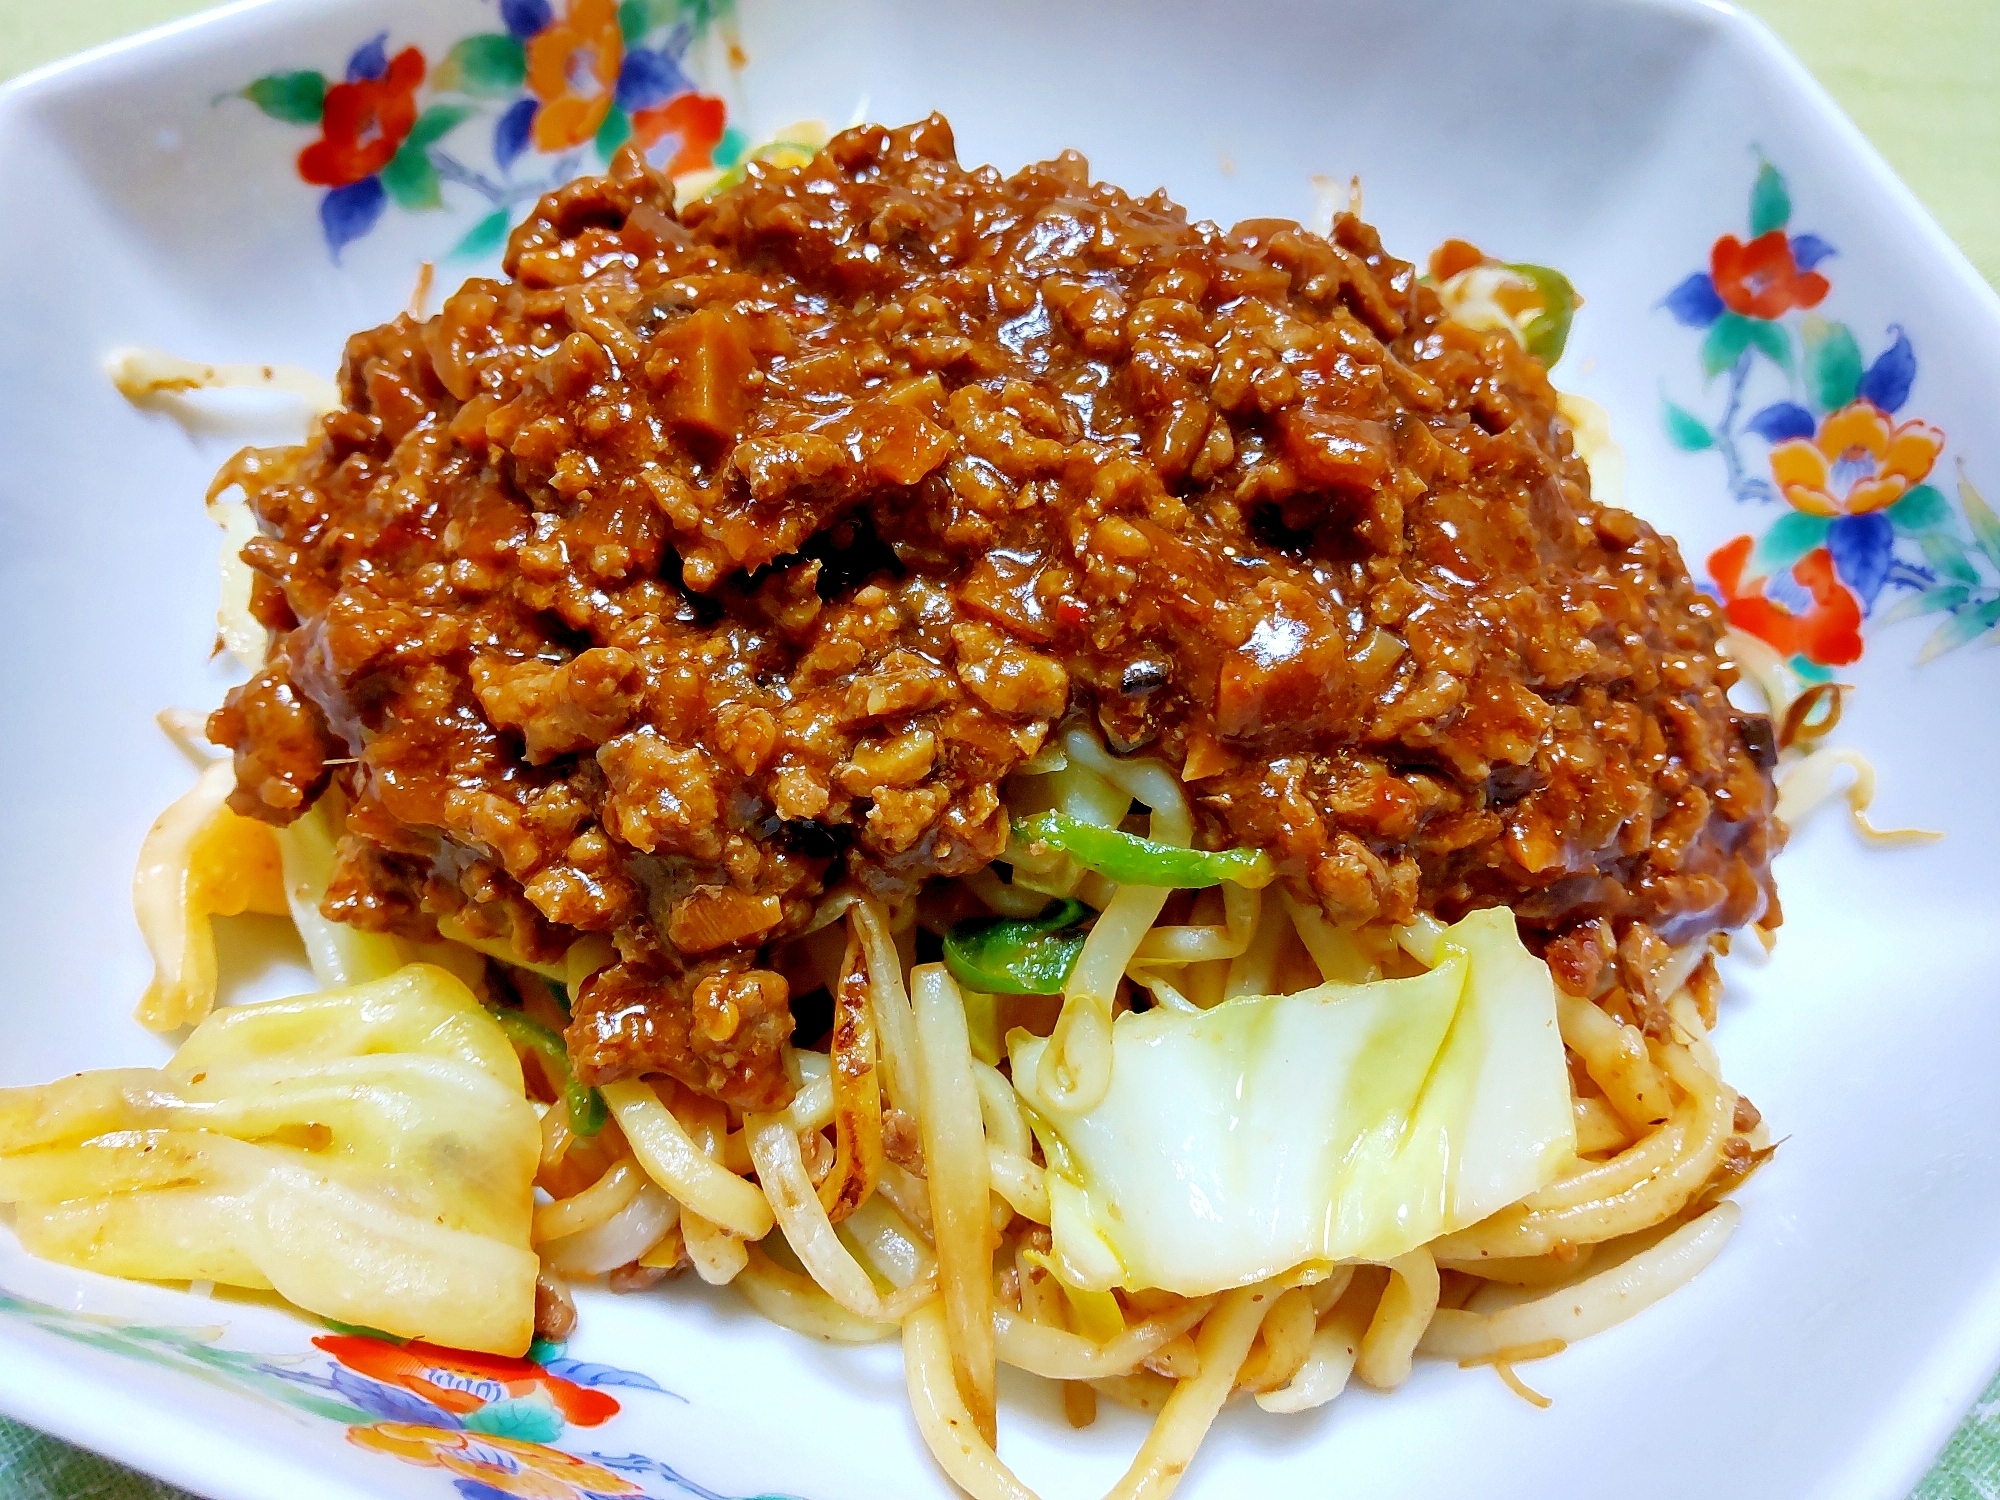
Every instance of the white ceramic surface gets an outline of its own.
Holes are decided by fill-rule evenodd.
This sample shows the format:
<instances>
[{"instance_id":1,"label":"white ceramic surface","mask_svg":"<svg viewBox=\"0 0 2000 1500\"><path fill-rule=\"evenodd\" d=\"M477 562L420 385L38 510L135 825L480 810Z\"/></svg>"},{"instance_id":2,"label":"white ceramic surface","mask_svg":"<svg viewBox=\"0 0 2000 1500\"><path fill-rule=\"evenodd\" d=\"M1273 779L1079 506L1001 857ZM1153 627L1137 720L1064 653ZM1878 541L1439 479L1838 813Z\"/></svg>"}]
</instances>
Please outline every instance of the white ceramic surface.
<instances>
[{"instance_id":1,"label":"white ceramic surface","mask_svg":"<svg viewBox=\"0 0 2000 1500\"><path fill-rule=\"evenodd\" d=\"M877 0L834 6L744 0L744 73L703 72L751 136L800 117L906 119L936 107L954 119L962 157L1009 167L1075 145L1102 176L1218 219L1311 212L1314 174L1363 177L1368 216L1410 257L1449 235L1566 270L1588 298L1557 380L1604 403L1627 450L1629 503L1682 538L1690 561L1784 513L1780 502L1732 499L1716 451L1685 452L1662 433L1661 398L1713 414L1729 376L1703 383L1692 330L1661 306L1725 231L1740 235L1761 153L1789 183L1793 226L1835 245L1823 314L1848 322L1870 358L1900 328L1920 361L1907 406L1949 436L1932 481L1949 497L1958 474L2000 497L2000 304L1793 59L1752 21L1700 3L1116 3ZM1947 830L1935 848L1873 851L1830 813L1801 829L1779 867L1788 921L1772 963L1733 966L1719 1041L1726 1068L1788 1144L1745 1191L1738 1236L1696 1285L1625 1325L1530 1371L1556 1404L1536 1412L1487 1373L1427 1364L1395 1395L1356 1392L1303 1419L1231 1407L1181 1494L1553 1497L1899 1500L2000 1357L2000 931L1992 891L2000 672L1978 645L1915 664L1936 618L1870 623L1842 736L1882 771L1881 818ZM0 623L10 731L0 743L0 942L11 980L0 1000L0 1085L166 1055L127 1015L148 971L126 900L133 854L149 821L190 779L150 720L162 705L210 705L227 679L210 664L216 538L198 502L234 438L132 410L104 380L100 358L120 343L332 370L344 335L403 306L417 265L455 243L492 205L448 180L440 212L388 211L334 262L293 157L314 134L228 96L275 70L340 68L378 30L438 61L458 38L501 27L483 0L261 0L100 52L0 90ZM646 1454L688 1479L622 1470L646 1494L794 1495L820 1500L943 1492L905 1409L898 1349L813 1347L685 1279L643 1299L586 1296L572 1356L644 1372L675 1395L621 1388L613 1422L562 1438L576 1452ZM32 1319L0 1313L0 1409L224 1500L453 1495L452 1472L366 1450L337 1423L208 1379L89 1347ZM27 1260L0 1227L0 1288L57 1309L138 1324L220 1328L221 1347L306 1356L312 1327L276 1309L94 1279ZM1003 1379L1003 1454L1045 1496L1097 1495L1122 1471L1142 1424L1117 1410L1076 1434L1046 1394ZM229 956L236 998L280 992L299 972L271 928L243 918ZM1782 401L1786 377L1752 361L1747 401ZM1762 441L1740 449L1766 475Z\"/></svg>"}]
</instances>

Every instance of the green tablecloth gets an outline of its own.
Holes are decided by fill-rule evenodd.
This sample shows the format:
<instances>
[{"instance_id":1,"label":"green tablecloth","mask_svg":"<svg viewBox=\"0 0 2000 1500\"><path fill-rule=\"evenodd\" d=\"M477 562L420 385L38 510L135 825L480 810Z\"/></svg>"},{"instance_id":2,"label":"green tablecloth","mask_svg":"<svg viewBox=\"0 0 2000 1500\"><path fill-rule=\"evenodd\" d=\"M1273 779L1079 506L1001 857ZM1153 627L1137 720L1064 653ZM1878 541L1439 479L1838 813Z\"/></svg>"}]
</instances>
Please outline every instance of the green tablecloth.
<instances>
[{"instance_id":1,"label":"green tablecloth","mask_svg":"<svg viewBox=\"0 0 2000 1500\"><path fill-rule=\"evenodd\" d=\"M1806 61L1988 278L2000 286L2000 16L2000 0L1747 0ZM0 79L73 51L202 9L206 0L5 0L0 5ZM179 1500L180 1493L0 1418L0 1500ZM1989 1500L2000 1495L2000 1380L1995 1381L1911 1500Z\"/></svg>"}]
</instances>

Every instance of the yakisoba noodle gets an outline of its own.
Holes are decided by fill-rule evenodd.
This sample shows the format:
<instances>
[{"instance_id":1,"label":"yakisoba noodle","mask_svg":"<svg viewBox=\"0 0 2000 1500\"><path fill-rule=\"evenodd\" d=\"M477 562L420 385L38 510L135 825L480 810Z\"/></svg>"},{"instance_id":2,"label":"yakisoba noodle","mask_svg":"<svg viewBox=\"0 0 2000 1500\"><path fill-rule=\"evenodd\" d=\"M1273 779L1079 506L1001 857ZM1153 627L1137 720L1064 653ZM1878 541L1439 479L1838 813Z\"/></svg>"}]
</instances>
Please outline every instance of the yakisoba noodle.
<instances>
[{"instance_id":1,"label":"yakisoba noodle","mask_svg":"<svg viewBox=\"0 0 2000 1500\"><path fill-rule=\"evenodd\" d=\"M1167 1495L1233 1395L1286 1414L1404 1381L1422 1356L1513 1370L1627 1318L1701 1271L1737 1222L1723 1194L1769 1154L1763 1126L1717 1065L1715 950L1735 926L1775 927L1773 724L1730 705L1715 619L1665 539L1590 495L1616 471L1600 416L1547 384L1573 300L1560 277L1449 242L1421 278L1349 213L1318 234L1266 219L1224 231L1090 181L1074 156L1005 178L959 167L939 119L776 152L694 203L625 151L608 175L551 194L509 244L507 275L351 342L336 402L268 371L120 362L135 391L251 380L304 394L321 414L307 447L239 454L209 498L230 539L220 633L256 670L207 727L230 750L148 835L134 896L159 971L140 1018L196 1032L167 1069L0 1095L0 1187L31 1250L126 1272L278 1286L302 1308L395 1333L509 1353L574 1321L563 1279L641 1290L678 1271L737 1289L766 1318L835 1343L901 1338L917 1424L944 1473L973 1496L1029 1495L1001 1458L1000 1365L1058 1382L1074 1424L1108 1400L1153 1418L1115 1497ZM356 1068L429 1120L476 1096L509 1121L472 1177L435 1171L436 1226L398 1213L409 1166L355 1102L285 1091L211 1141L193 1110L279 1064L323 1078ZM352 1257L293 1274L261 1209L195 1244L182 1205L110 1144L171 1135L198 1192L348 1212ZM215 1013L214 917L289 912L327 995ZM1780 666L1738 656L1802 747L1827 710L1793 706ZM475 1262L514 1290L477 1308L452 1299ZM1786 789L1803 800L1831 761L1805 758Z\"/></svg>"}]
</instances>

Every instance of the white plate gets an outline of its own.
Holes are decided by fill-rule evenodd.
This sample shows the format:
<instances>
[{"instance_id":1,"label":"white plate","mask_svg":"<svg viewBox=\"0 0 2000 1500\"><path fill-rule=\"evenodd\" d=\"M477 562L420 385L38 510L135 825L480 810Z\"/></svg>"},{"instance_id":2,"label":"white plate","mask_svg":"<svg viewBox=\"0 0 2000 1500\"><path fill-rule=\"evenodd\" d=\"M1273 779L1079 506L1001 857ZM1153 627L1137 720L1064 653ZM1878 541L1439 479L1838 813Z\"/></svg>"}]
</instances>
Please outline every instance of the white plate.
<instances>
[{"instance_id":1,"label":"white plate","mask_svg":"<svg viewBox=\"0 0 2000 1500\"><path fill-rule=\"evenodd\" d=\"M1769 478L1769 441L1817 413L1774 409L1855 389L1838 334L1821 325L1812 370L1788 376L1773 356L1803 357L1804 312L1757 325L1728 440L1696 451L1670 441L1662 414L1671 398L1697 443L1728 406L1735 375L1703 380L1699 353L1745 333L1688 326L1714 296L1686 282L1752 211L1777 216L1777 179L1750 205L1763 161L1782 175L1787 229L1830 286L1813 315L1852 330L1867 390L1944 435L1926 496L1881 522L1834 523L1829 542L1851 584L1882 578L1841 739L1864 749L1883 774L1878 812L1950 832L1943 845L1886 852L1864 848L1833 814L1807 824L1781 862L1787 921L1777 958L1732 972L1720 1044L1730 1076L1789 1139L1743 1194L1743 1228L1690 1290L1531 1372L1556 1403L1539 1413L1486 1373L1424 1364L1404 1391L1353 1395L1306 1419L1231 1408L1181 1493L1448 1496L1476 1487L1488 1500L1617 1490L1625 1499L1902 1496L2000 1355L2000 928L1989 853L2000 840L1993 787L2000 673L1976 643L1918 664L1942 615L1892 622L1915 568L1971 568L1967 606L2000 596L2000 576L1972 547L1959 476L1999 498L2000 304L1850 126L1760 26L1717 7L1562 0L1514 5L871 0L839 9L744 0L745 72L730 76L722 47L699 39L686 61L751 135L817 115L834 122L949 112L966 159L1012 166L1070 145L1134 190L1164 184L1198 214L1307 216L1315 177L1359 174L1392 249L1417 256L1451 233L1510 256L1564 267L1589 298L1558 378L1611 410L1629 464L1629 502L1680 536L1695 566L1741 534L1767 551L1821 540L1819 527L1770 495L1731 498L1732 460L1741 479ZM224 680L204 659L211 637L216 539L199 510L228 437L135 412L106 383L100 360L120 343L331 370L347 331L382 320L408 301L415 269L467 235L509 184L561 169L532 139L509 173L494 160L495 122L524 95L467 100L473 112L434 143L442 209L409 208L427 195L422 160L387 188L351 187L334 209L349 229L385 205L335 261L321 232L324 190L302 183L294 161L320 127L277 117L240 96L252 80L301 69L338 79L361 48L359 72L420 48L429 72L418 99L439 104L440 67L466 36L534 27L540 0L316 0L241 5L19 82L0 94L0 634L11 729L0 749L8 854L0 871L0 950L9 956L0 1084L115 1063L158 1062L164 1046L127 1019L147 966L126 905L133 851L153 814L188 783L150 716L164 704L208 705ZM759 1321L732 1297L675 1284L642 1299L584 1298L582 1330L566 1355L643 1374L644 1385L601 1385L621 1409L596 1425L554 1421L538 1374L511 1390L435 1366L436 1384L348 1352L339 1368L304 1320L249 1302L123 1285L34 1263L0 1230L0 1408L193 1488L233 1499L758 1494L842 1497L940 1493L904 1403L896 1348L809 1346ZM1125 1414L1072 1433L1046 1394L1010 1390L1002 1446L1023 1477L1051 1497L1100 1493L1139 1437ZM243 918L231 960L235 995L271 994L295 976L281 942ZM299 80L263 92L275 115L311 114ZM1836 593L1816 639L1841 655ZM456 1418L423 1394L470 1388ZM1875 362L1899 332L1915 356L1907 383L1900 354Z\"/></svg>"}]
</instances>

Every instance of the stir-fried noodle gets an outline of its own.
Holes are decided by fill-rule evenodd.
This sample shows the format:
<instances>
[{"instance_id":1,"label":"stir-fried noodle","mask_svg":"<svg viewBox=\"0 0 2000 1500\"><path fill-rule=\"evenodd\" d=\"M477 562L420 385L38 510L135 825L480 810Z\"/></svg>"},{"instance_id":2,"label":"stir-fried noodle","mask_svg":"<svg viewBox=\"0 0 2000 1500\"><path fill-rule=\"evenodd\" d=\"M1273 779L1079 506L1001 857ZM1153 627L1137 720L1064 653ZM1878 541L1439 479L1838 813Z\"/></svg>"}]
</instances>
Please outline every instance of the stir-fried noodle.
<instances>
[{"instance_id":1,"label":"stir-fried noodle","mask_svg":"<svg viewBox=\"0 0 2000 1500\"><path fill-rule=\"evenodd\" d=\"M808 930L774 961L807 969L824 953L833 1020L817 1046L787 1049L796 1092L785 1110L745 1114L659 1077L603 1085L603 1118L584 1134L557 1065L543 1058L533 1240L546 1269L566 1278L687 1267L708 1283L733 1285L764 1316L811 1337L846 1343L901 1336L918 1426L947 1475L974 1497L1030 1495L997 1455L996 1370L1003 1364L1064 1385L1073 1419L1089 1420L1099 1397L1151 1414L1154 1427L1113 1496L1165 1496L1233 1392L1286 1414L1325 1405L1352 1381L1391 1390L1424 1355L1511 1371L1626 1319L1700 1272L1735 1227L1737 1208L1716 1198L1764 1154L1763 1130L1718 1073L1707 1031L1716 979L1707 943L1665 953L1657 974L1671 1028L1652 1036L1591 997L1557 991L1555 1013L1569 1070L1576 1149L1555 1179L1496 1213L1383 1262L1312 1263L1207 1296L1084 1284L1052 1249L1048 1131L1035 1128L1002 1046L989 1062L967 1019L1048 1033L1039 1083L1083 1112L1108 1087L1114 1019L1138 1006L1197 1015L1243 997L1295 994L1419 974L1443 952L1439 924L1342 932L1256 875L1193 892L1110 883L1041 848L893 909L853 887L829 892ZM255 877L260 829L223 811L218 767L160 820L141 868L140 901L166 984L143 1008L154 1025L196 1020L213 1001L214 965L190 934L212 913L290 905L322 981L349 985L442 957L503 1011L559 1029L570 987L502 957L338 930L316 913L332 853L323 808L275 838L285 875ZM952 911L1035 912L1089 883L1100 906L1060 997L969 995L944 962L916 962L915 932ZM1164 762L1110 756L1088 728L1071 724L1053 755L1012 783L1018 824L1046 806L1107 829L1140 824L1157 845L1185 849L1191 830L1184 791ZM204 882L201 849L237 856L235 886Z\"/></svg>"}]
</instances>

